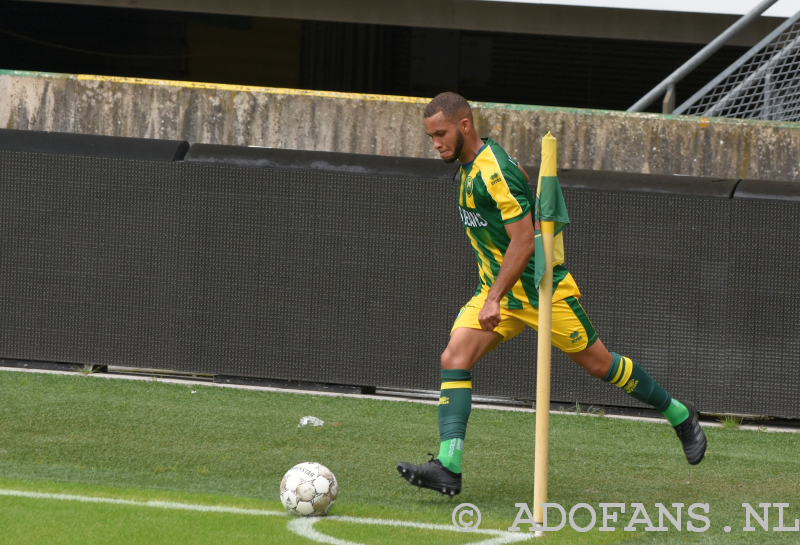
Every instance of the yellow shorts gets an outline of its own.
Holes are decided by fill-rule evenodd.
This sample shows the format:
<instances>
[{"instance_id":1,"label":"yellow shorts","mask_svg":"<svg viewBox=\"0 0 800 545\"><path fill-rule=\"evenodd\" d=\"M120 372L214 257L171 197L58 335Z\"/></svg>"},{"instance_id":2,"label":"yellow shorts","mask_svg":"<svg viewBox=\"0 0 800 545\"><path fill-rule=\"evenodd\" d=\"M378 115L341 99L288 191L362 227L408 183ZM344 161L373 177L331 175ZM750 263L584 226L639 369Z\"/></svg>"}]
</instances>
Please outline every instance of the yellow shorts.
<instances>
[{"instance_id":1,"label":"yellow shorts","mask_svg":"<svg viewBox=\"0 0 800 545\"><path fill-rule=\"evenodd\" d=\"M561 283L554 296L566 295L563 287L574 286L573 294L553 301L552 313L552 345L564 352L579 352L591 346L599 337L578 300L580 293L570 274ZM538 331L538 309L526 305L521 309L500 309L501 323L493 330L503 336L502 342L507 341L522 332L526 325ZM474 329L482 329L478 320L478 316L485 303L487 293L483 292L470 300L461 310L451 330L463 327Z\"/></svg>"}]
</instances>

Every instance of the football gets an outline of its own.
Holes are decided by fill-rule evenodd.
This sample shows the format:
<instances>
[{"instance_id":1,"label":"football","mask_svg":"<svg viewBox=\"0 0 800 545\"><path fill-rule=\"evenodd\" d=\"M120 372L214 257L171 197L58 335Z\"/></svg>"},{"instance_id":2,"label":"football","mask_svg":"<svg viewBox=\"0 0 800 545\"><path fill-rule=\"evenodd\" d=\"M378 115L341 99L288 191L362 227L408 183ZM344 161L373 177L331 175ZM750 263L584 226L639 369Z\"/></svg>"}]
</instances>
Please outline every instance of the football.
<instances>
[{"instance_id":1,"label":"football","mask_svg":"<svg viewBox=\"0 0 800 545\"><path fill-rule=\"evenodd\" d=\"M338 490L338 485L334 474L324 465L313 462L304 462L294 466L286 473L281 482L280 489L280 499L287 511L293 514L303 516L321 516L326 514L336 501Z\"/></svg>"}]
</instances>

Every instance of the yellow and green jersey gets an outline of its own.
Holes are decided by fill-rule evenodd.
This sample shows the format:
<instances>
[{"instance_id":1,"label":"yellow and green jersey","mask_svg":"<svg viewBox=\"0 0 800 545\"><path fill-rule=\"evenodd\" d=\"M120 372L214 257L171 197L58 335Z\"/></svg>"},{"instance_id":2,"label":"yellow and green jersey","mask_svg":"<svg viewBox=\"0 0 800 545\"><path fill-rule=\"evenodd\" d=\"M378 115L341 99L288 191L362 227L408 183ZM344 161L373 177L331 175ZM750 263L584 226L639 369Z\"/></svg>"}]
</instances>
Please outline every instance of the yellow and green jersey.
<instances>
[{"instance_id":1,"label":"yellow and green jersey","mask_svg":"<svg viewBox=\"0 0 800 545\"><path fill-rule=\"evenodd\" d=\"M475 295L488 291L497 277L510 241L504 226L522 219L531 213L534 208L535 200L527 181L516 163L497 143L487 138L484 145L471 163L462 165L460 170L459 207L462 221L478 262L480 282ZM501 308L520 309L529 304L538 309L538 294L535 279L535 265L532 257L521 277L501 300ZM559 261L554 268L554 291L569 272Z\"/></svg>"}]
</instances>

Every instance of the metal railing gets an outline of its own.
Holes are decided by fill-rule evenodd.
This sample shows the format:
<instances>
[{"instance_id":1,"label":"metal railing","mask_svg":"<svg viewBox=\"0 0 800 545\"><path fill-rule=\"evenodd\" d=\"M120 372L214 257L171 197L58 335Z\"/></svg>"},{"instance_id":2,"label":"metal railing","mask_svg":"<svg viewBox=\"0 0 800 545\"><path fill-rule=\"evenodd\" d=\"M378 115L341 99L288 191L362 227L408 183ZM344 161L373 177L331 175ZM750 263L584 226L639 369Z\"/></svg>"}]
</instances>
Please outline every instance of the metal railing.
<instances>
[{"instance_id":1,"label":"metal railing","mask_svg":"<svg viewBox=\"0 0 800 545\"><path fill-rule=\"evenodd\" d=\"M800 121L800 10L730 66L676 109L675 114L695 115L709 117L731 117L735 118L792 121Z\"/></svg>"},{"instance_id":2,"label":"metal railing","mask_svg":"<svg viewBox=\"0 0 800 545\"><path fill-rule=\"evenodd\" d=\"M675 102L675 85L717 51L738 33L755 20L778 0L764 0L752 10L743 16L735 23L702 49L690 59L666 78L626 111L631 112L641 112L666 92L663 103L664 113L670 113Z\"/></svg>"}]
</instances>

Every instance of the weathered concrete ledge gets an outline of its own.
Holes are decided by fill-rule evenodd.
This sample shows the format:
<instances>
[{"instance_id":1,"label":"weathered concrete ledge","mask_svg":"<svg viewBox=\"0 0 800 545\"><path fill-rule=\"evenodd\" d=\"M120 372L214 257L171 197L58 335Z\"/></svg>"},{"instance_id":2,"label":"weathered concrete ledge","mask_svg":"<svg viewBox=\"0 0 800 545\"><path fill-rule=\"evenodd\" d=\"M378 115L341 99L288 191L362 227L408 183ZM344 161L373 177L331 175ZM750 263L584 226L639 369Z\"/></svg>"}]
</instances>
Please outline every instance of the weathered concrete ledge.
<instances>
[{"instance_id":1,"label":"weathered concrete ledge","mask_svg":"<svg viewBox=\"0 0 800 545\"><path fill-rule=\"evenodd\" d=\"M0 125L9 128L186 140L193 142L418 157L437 157L422 129L421 116L427 99L109 77L0 71ZM538 165L541 137L550 130L559 142L559 166L567 168L720 177L800 181L800 124L712 118L702 121L695 117L486 103L475 103L476 123L481 133L497 140L524 164Z\"/></svg>"}]
</instances>

